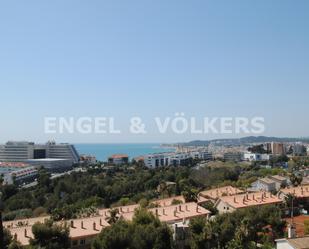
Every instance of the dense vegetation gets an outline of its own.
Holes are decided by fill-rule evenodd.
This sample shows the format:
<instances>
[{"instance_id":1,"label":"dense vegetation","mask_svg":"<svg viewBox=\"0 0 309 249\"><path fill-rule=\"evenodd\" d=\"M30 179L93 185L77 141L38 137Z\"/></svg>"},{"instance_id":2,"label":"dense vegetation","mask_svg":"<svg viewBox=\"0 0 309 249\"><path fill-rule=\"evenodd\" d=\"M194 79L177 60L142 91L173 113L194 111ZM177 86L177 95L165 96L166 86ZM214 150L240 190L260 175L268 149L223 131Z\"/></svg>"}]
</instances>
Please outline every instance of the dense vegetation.
<instances>
[{"instance_id":1,"label":"dense vegetation","mask_svg":"<svg viewBox=\"0 0 309 249\"><path fill-rule=\"evenodd\" d=\"M122 249L167 249L172 248L172 233L169 227L165 224L160 222L160 220L150 213L143 209L137 210L132 222L125 221L123 220L119 220L110 227L104 229L94 242L93 245L93 249L115 249L113 248Z\"/></svg>"},{"instance_id":2,"label":"dense vegetation","mask_svg":"<svg viewBox=\"0 0 309 249\"><path fill-rule=\"evenodd\" d=\"M3 194L4 208L4 220L8 220L17 218L38 216L50 213L55 220L59 220L63 218L71 218L83 216L89 216L96 213L96 207L106 207L136 203L146 200L151 200L157 198L183 194L185 198L194 200L194 196L198 191L203 189L221 185L230 184L240 187L245 187L255 180L259 177L280 172L280 169L262 169L255 165L218 162L212 162L203 167L170 167L155 169L146 169L138 165L131 165L106 169L98 167L89 168L87 172L77 172L55 179L51 180L48 173L43 170L40 172L37 186L27 189L18 189L15 185L1 186L1 190ZM176 183L171 187L165 184L167 181Z\"/></svg>"},{"instance_id":3,"label":"dense vegetation","mask_svg":"<svg viewBox=\"0 0 309 249\"><path fill-rule=\"evenodd\" d=\"M51 214L53 220L57 220L85 216L95 215L98 207L111 207L136 203L140 203L142 208L149 206L149 200L182 194L187 200L192 201L196 199L196 195L200 190L229 184L239 187L246 187L259 177L263 177L269 175L287 173L280 168L266 169L255 163L238 163L215 161L198 167L170 167L154 169L147 169L138 164L116 167L105 168L98 165L88 168L86 172L77 172L51 180L49 174L45 170L40 171L37 186L27 189L20 189L13 185L1 186L4 203L4 219L10 219ZM189 239L186 243L184 248L197 249L219 248L234 249L242 248L255 249L260 242L265 249L270 248L275 238L281 237L285 223L282 221L280 209L276 207L271 206L260 208L252 208L237 211L231 214L217 215L215 219L208 220L201 218L196 218L190 223L189 232ZM177 248L177 245L173 245L170 228L163 224L155 217L144 209L139 209L132 222L117 219L117 213L112 215L114 209L111 210L110 228L104 229L94 242L93 249L132 248ZM69 244L68 235L68 228L56 225L52 220L46 223L33 226L34 237L29 248L68 248ZM13 249L19 249L20 245L5 230L6 248ZM217 214L217 210L209 203L204 206L214 214ZM304 161L297 159L292 161L293 168L298 167ZM291 200L287 199L285 210L289 208Z\"/></svg>"},{"instance_id":4,"label":"dense vegetation","mask_svg":"<svg viewBox=\"0 0 309 249\"><path fill-rule=\"evenodd\" d=\"M171 228L166 224L161 222L153 214L142 208L136 210L135 214L132 221L126 221L122 219L115 220L110 226L101 231L101 232L93 242L92 249L171 249L175 248L196 249L258 249L256 248L268 249L273 248L274 239L282 237L285 225L285 223L281 218L281 212L279 208L275 206L265 206L263 207L256 207L240 210L230 213L219 215L209 220L202 217L192 219L186 234L186 239L181 242L181 247L178 240L178 242L173 241ZM48 221L43 224L38 223L33 226L32 231L35 238L30 240L30 245L27 249L34 249L43 248L48 249L69 248L69 230L68 226L56 224L51 221ZM20 246L15 240L9 245L9 249L20 248Z\"/></svg>"},{"instance_id":5,"label":"dense vegetation","mask_svg":"<svg viewBox=\"0 0 309 249\"><path fill-rule=\"evenodd\" d=\"M193 219L190 223L191 238L190 245L190 249L218 249L222 248L233 249L254 249L258 248L258 243L262 244L264 248L273 248L272 246L275 238L279 238L283 236L283 234L285 223L281 218L281 212L279 208L274 206L265 206L263 207L254 207L246 209L241 209L234 212L221 215L217 215L215 219L207 220L203 218L199 218Z\"/></svg>"}]
</instances>

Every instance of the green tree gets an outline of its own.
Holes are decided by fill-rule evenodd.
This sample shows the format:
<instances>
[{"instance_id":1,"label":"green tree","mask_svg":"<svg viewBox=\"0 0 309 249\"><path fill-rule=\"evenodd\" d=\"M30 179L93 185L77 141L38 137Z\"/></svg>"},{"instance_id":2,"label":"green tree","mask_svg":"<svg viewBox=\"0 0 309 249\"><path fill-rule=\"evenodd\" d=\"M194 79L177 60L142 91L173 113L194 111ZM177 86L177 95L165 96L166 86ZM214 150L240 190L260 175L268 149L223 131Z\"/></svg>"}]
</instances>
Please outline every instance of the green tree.
<instances>
[{"instance_id":1,"label":"green tree","mask_svg":"<svg viewBox=\"0 0 309 249\"><path fill-rule=\"evenodd\" d=\"M305 220L304 223L304 231L305 235L308 235L309 233L309 220Z\"/></svg>"},{"instance_id":2,"label":"green tree","mask_svg":"<svg viewBox=\"0 0 309 249\"><path fill-rule=\"evenodd\" d=\"M20 242L19 242L14 239L10 244L9 243L8 249L22 249L23 248Z\"/></svg>"},{"instance_id":3,"label":"green tree","mask_svg":"<svg viewBox=\"0 0 309 249\"><path fill-rule=\"evenodd\" d=\"M190 188L185 189L187 190L182 191L182 193L181 193L184 198L186 202L196 202L198 197L197 198L198 192L196 189Z\"/></svg>"},{"instance_id":4,"label":"green tree","mask_svg":"<svg viewBox=\"0 0 309 249\"><path fill-rule=\"evenodd\" d=\"M69 229L70 228L66 225L61 225L55 224L50 220L49 220L44 223L38 223L34 224L32 228L32 232L34 237L33 239L30 239L30 244L33 248L56 249L60 249L58 248L65 249L70 248Z\"/></svg>"},{"instance_id":5,"label":"green tree","mask_svg":"<svg viewBox=\"0 0 309 249\"><path fill-rule=\"evenodd\" d=\"M94 241L92 247L94 249L163 249L172 249L172 237L171 232L169 228L166 224L162 224L153 214L144 209L137 209L131 223L122 219L120 219L109 227L105 228L100 234Z\"/></svg>"},{"instance_id":6,"label":"green tree","mask_svg":"<svg viewBox=\"0 0 309 249\"><path fill-rule=\"evenodd\" d=\"M116 223L119 218L119 210L116 208L112 209L109 210L109 215L106 219L109 224L112 224Z\"/></svg>"},{"instance_id":7,"label":"green tree","mask_svg":"<svg viewBox=\"0 0 309 249\"><path fill-rule=\"evenodd\" d=\"M293 186L297 186L300 185L303 179L301 175L297 175L293 173L290 175L290 180L293 185Z\"/></svg>"}]
</instances>

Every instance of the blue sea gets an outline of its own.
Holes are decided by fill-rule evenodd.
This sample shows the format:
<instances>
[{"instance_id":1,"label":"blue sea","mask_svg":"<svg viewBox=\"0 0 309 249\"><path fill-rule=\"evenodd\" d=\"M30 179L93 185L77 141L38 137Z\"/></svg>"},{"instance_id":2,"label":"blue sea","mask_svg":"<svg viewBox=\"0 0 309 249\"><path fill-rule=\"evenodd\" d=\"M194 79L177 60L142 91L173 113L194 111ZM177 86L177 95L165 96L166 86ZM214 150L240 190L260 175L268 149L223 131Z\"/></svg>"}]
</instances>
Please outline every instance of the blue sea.
<instances>
[{"instance_id":1,"label":"blue sea","mask_svg":"<svg viewBox=\"0 0 309 249\"><path fill-rule=\"evenodd\" d=\"M135 157L144 155L152 153L169 152L172 152L176 150L172 148L161 147L160 144L148 144L144 143L142 144L75 144L75 146L79 154L88 154L96 156L97 160L104 161L106 161L108 157L112 155L113 154L125 154L129 155L130 159L134 158Z\"/></svg>"}]
</instances>

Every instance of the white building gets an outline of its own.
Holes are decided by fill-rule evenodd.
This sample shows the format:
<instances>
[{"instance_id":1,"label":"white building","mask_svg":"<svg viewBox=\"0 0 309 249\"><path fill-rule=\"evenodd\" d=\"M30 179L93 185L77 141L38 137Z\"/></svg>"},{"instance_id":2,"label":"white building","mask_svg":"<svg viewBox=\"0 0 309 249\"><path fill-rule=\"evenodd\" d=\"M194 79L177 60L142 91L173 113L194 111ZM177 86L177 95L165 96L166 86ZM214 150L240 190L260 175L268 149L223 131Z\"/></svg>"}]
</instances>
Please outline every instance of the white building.
<instances>
[{"instance_id":1,"label":"white building","mask_svg":"<svg viewBox=\"0 0 309 249\"><path fill-rule=\"evenodd\" d=\"M262 158L261 154L255 153L246 152L245 154L244 152L243 159L246 161L261 161L262 159Z\"/></svg>"},{"instance_id":2,"label":"white building","mask_svg":"<svg viewBox=\"0 0 309 249\"><path fill-rule=\"evenodd\" d=\"M150 168L154 168L158 167L167 166L169 165L169 153L157 153L155 154L151 154L144 156L144 163L146 167Z\"/></svg>"},{"instance_id":3,"label":"white building","mask_svg":"<svg viewBox=\"0 0 309 249\"><path fill-rule=\"evenodd\" d=\"M241 161L242 157L242 154L239 152L227 152L226 154L225 152L223 156L225 161L233 161L237 162Z\"/></svg>"},{"instance_id":4,"label":"white building","mask_svg":"<svg viewBox=\"0 0 309 249\"><path fill-rule=\"evenodd\" d=\"M5 144L0 146L0 161L7 162L22 162L29 163L33 165L40 165L52 169L54 164L57 168L61 162L63 168L70 167L74 164L79 163L79 157L78 153L73 145L69 144L57 144L54 142L49 142L45 144L36 144L32 142L24 142L26 141L18 142L10 141Z\"/></svg>"},{"instance_id":5,"label":"white building","mask_svg":"<svg viewBox=\"0 0 309 249\"><path fill-rule=\"evenodd\" d=\"M243 156L243 160L248 161L266 161L270 160L271 156L272 155L266 154L261 154L257 153L245 152Z\"/></svg>"},{"instance_id":6,"label":"white building","mask_svg":"<svg viewBox=\"0 0 309 249\"><path fill-rule=\"evenodd\" d=\"M189 152L192 158L195 159L199 159L209 161L209 160L213 160L213 156L212 153L209 152L204 150L203 151L197 150L199 151L193 151Z\"/></svg>"},{"instance_id":7,"label":"white building","mask_svg":"<svg viewBox=\"0 0 309 249\"><path fill-rule=\"evenodd\" d=\"M38 170L34 167L28 167L20 169L3 175L4 184L13 184L14 182L19 185L20 184L33 181L37 176L38 174Z\"/></svg>"},{"instance_id":8,"label":"white building","mask_svg":"<svg viewBox=\"0 0 309 249\"><path fill-rule=\"evenodd\" d=\"M255 191L265 191L269 192L276 191L276 182L273 180L267 177L263 178L261 178L251 184L251 186L250 190Z\"/></svg>"},{"instance_id":9,"label":"white building","mask_svg":"<svg viewBox=\"0 0 309 249\"><path fill-rule=\"evenodd\" d=\"M34 166L39 167L43 167L49 171L54 172L61 172L72 169L72 161L67 159L55 158L44 158L40 159L29 159L24 162L26 162Z\"/></svg>"},{"instance_id":10,"label":"white building","mask_svg":"<svg viewBox=\"0 0 309 249\"><path fill-rule=\"evenodd\" d=\"M300 237L298 238L288 238L280 239L276 240L276 248L279 249L307 249L309 244L309 237Z\"/></svg>"},{"instance_id":11,"label":"white building","mask_svg":"<svg viewBox=\"0 0 309 249\"><path fill-rule=\"evenodd\" d=\"M72 163L76 163L79 161L79 157L78 153L73 145L65 143L56 144L55 142L50 142L50 141L45 144L36 144L32 142L26 142L24 141L20 142L10 141L5 144L0 146L0 161L23 161L29 159L55 158L67 159L72 161Z\"/></svg>"},{"instance_id":12,"label":"white building","mask_svg":"<svg viewBox=\"0 0 309 249\"><path fill-rule=\"evenodd\" d=\"M146 167L153 168L172 165L175 166L181 166L186 165L192 161L192 159L208 160L212 160L213 158L212 154L207 151L203 150L193 150L195 151L181 152L180 152L158 153L146 155L142 158L144 158L144 162Z\"/></svg>"}]
</instances>

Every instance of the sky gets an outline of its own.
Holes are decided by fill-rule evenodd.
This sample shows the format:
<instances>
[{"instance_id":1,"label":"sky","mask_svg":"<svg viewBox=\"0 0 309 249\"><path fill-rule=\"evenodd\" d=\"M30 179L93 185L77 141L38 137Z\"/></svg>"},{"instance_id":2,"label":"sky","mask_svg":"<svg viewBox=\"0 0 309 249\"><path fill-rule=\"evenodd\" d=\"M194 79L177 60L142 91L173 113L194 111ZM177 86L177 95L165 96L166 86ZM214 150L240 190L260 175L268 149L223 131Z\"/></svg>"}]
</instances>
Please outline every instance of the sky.
<instances>
[{"instance_id":1,"label":"sky","mask_svg":"<svg viewBox=\"0 0 309 249\"><path fill-rule=\"evenodd\" d=\"M309 118L308 114L309 100L309 0L262 0L258 1L238 0L194 0L190 1L178 0L129 0L90 0L56 0L50 1L34 0L20 1L0 1L0 115L0 144L10 140L27 140L42 142L51 139L61 142L85 143L158 142L179 142L193 140L244 136L244 134L176 134L172 132L158 135L154 123L154 117L175 117L175 113L184 113L186 117L194 117L201 120L205 117L264 117L266 130L260 135L291 137L308 137ZM47 134L44 129L44 117L80 118L85 117L113 117L122 134L83 134L79 132ZM130 118L136 116L141 117L147 128L147 134L132 134L128 132Z\"/></svg>"}]
</instances>

